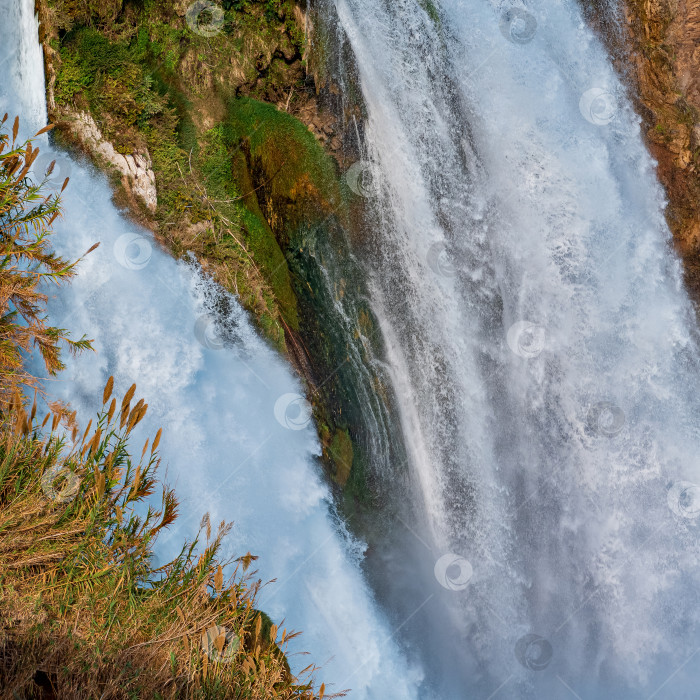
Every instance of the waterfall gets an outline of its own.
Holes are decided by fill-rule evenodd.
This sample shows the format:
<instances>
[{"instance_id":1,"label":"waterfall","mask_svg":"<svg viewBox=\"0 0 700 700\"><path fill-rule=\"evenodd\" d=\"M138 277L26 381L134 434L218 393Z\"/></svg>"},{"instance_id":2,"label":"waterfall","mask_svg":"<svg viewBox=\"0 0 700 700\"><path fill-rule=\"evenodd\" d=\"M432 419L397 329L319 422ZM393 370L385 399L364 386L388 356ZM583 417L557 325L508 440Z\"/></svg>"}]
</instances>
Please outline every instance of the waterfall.
<instances>
[{"instance_id":1,"label":"waterfall","mask_svg":"<svg viewBox=\"0 0 700 700\"><path fill-rule=\"evenodd\" d=\"M367 199L369 240L358 253L368 271L373 309L380 323L409 458L405 468L413 487L412 522L401 523L412 532L422 578L409 594L398 584L384 596L406 639L421 647L429 686L439 697L510 698L698 698L699 628L700 405L697 324L663 215L664 198L640 134L640 124L604 50L573 1L501 2L485 0L326 0L323 8L326 24L339 27L339 58L360 85L366 113L362 131L362 159L348 170L348 183ZM416 572L394 561L394 575L413 576Z\"/></svg>"},{"instance_id":2,"label":"waterfall","mask_svg":"<svg viewBox=\"0 0 700 700\"><path fill-rule=\"evenodd\" d=\"M105 379L113 373L120 392L134 382L150 407L134 442L163 426L162 461L182 501L183 516L158 548L164 558L195 534L202 513L235 523L224 554L254 553L265 586L259 605L278 622L305 632L293 651L308 650L335 691L351 686L356 698L698 699L699 675L700 373L696 319L663 215L664 200L625 89L573 0L473 0L317 0L322 19L339 37L338 64L349 65L363 97L362 158L347 173L348 185L367 201L367 231L353 251L366 273L372 310L381 328L384 354L374 359L390 379L407 457L386 470L400 484L372 526L379 545L367 555L337 514L317 463L319 447L299 385L281 359L261 341L236 300L205 280L195 265L172 260L148 233L123 218L111 203L107 181L84 163L58 152L56 183L71 175L54 241L61 256L76 258L99 239L102 245L81 264L77 280L50 300L51 323L95 339L96 353L76 358L49 388L51 395L72 402L84 422L94 414ZM2 0L0 111L21 114L25 136L45 123L42 62L31 0ZM307 657L291 656L293 669L308 665Z\"/></svg>"},{"instance_id":3,"label":"waterfall","mask_svg":"<svg viewBox=\"0 0 700 700\"><path fill-rule=\"evenodd\" d=\"M164 558L177 553L185 540L195 537L201 517L208 511L214 526L224 519L235 524L222 553L226 558L251 552L259 557L254 564L263 582L275 580L264 588L258 604L278 625L304 632L292 645L290 663L295 672L315 661L329 692L352 688L354 697L415 697L421 669L407 664L391 629L381 614L360 569L364 546L350 535L336 513L318 459L320 448L300 385L281 358L262 341L236 300L205 279L193 264L174 261L147 232L124 218L111 202L109 182L86 163L53 149L46 136L38 138L40 149L58 160L51 183L56 188L68 174L72 180L63 196L64 218L56 222L54 241L58 254L74 260L98 240L101 246L81 263L76 280L50 297L50 322L79 338L84 334L93 339L96 352L66 359L67 369L46 385L51 399L69 400L84 425L96 412L106 378L115 375L115 393L124 393L133 382L150 407L147 416L134 432L134 446L163 427L161 446L163 472L181 500L181 517L157 545L157 554ZM1 0L0 48L5 79L0 85L0 112L20 115L24 137L46 124L42 58L32 0Z\"/></svg>"}]
</instances>

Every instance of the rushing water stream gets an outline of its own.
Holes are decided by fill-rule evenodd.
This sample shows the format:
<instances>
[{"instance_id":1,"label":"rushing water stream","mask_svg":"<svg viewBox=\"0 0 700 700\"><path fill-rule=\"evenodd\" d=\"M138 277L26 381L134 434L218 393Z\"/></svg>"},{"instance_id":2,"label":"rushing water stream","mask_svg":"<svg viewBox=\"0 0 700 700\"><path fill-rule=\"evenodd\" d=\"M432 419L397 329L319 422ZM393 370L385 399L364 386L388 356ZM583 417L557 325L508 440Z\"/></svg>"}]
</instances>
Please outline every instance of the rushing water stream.
<instances>
[{"instance_id":1,"label":"rushing water stream","mask_svg":"<svg viewBox=\"0 0 700 700\"><path fill-rule=\"evenodd\" d=\"M71 401L84 425L99 407L102 386L113 373L116 391L123 393L134 381L150 407L134 446L163 426L162 461L180 499L182 515L158 549L161 557L178 552L185 538L194 538L203 514L209 511L214 528L222 520L235 522L223 555L236 557L250 551L259 557L255 564L263 581L277 579L263 590L259 604L278 623L303 632L291 652L308 651L310 656L292 656L289 661L297 672L313 661L323 668L318 675L332 689L353 688L355 697L415 697L416 677L407 669L362 577L359 566L361 551L336 516L316 458L321 450L299 393L301 388L281 359L259 339L237 302L201 279L197 272L160 251L148 233L125 220L112 205L109 183L91 168L58 152L55 182L70 174L71 182L64 195L64 218L56 223L54 242L60 255L74 260L98 240L102 245L82 262L76 280L50 300L50 321L79 337L84 333L94 340L95 354L66 359L68 367L49 388L52 397ZM26 137L46 124L42 58L32 0L1 0L0 55L4 75L0 88L0 113L19 114ZM221 329L211 320L224 311ZM50 150L45 136L39 144L43 152Z\"/></svg>"},{"instance_id":2,"label":"rushing water stream","mask_svg":"<svg viewBox=\"0 0 700 700\"><path fill-rule=\"evenodd\" d=\"M506 698L700 698L698 524L700 513L700 376L695 321L663 216L663 198L641 138L639 123L600 43L583 23L577 3L542 0L527 3L399 0L336 0L325 5L328 22L340 25L367 110L363 134L364 161L350 173L357 190L370 200L372 240L364 252L375 312L381 321L410 460L406 468L415 487L413 522L416 549L448 590L440 597L426 584L385 592L398 621L418 611L403 633L416 644L429 633L438 608L450 607L451 625L439 624L443 642L425 655L429 681L443 697Z\"/></svg>"}]
</instances>

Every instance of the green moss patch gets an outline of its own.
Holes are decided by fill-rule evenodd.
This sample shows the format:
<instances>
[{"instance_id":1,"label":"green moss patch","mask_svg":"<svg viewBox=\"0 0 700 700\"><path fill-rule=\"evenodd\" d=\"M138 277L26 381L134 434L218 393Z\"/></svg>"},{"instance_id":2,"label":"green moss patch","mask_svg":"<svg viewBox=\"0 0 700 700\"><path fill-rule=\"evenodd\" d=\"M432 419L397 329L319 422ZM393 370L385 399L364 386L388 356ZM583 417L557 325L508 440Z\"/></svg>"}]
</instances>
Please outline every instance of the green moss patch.
<instances>
[{"instance_id":1,"label":"green moss patch","mask_svg":"<svg viewBox=\"0 0 700 700\"><path fill-rule=\"evenodd\" d=\"M350 475L353 463L353 458L354 454L352 441L347 430L336 430L328 450L333 461L336 467L335 479L339 485L345 486Z\"/></svg>"},{"instance_id":2,"label":"green moss patch","mask_svg":"<svg viewBox=\"0 0 700 700\"><path fill-rule=\"evenodd\" d=\"M248 98L237 98L229 102L227 118L224 124L225 138L230 147L241 148L249 157L249 164L265 200L267 218L276 235L286 243L291 232L303 224L312 224L344 208L336 164L306 127L294 117L272 105Z\"/></svg>"}]
</instances>

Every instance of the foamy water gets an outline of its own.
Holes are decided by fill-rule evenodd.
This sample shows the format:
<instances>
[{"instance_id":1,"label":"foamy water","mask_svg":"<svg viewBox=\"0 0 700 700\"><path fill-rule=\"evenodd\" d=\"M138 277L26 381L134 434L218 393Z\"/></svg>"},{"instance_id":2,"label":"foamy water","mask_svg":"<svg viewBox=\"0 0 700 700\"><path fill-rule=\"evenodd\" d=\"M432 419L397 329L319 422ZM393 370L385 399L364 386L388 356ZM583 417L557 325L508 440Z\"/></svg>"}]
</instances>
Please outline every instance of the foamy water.
<instances>
[{"instance_id":1,"label":"foamy water","mask_svg":"<svg viewBox=\"0 0 700 700\"><path fill-rule=\"evenodd\" d=\"M435 4L438 20L418 0L334 0L325 10L339 18L339 37L351 47L367 111L364 135L365 194L373 211L373 241L363 253L371 273L374 309L384 328L388 356L410 456L409 472L417 491L413 517L426 542L414 542L427 571L445 555L451 562L440 604L450 609L451 621L437 636L455 635L459 641L424 651L431 686L445 697L508 698L694 698L698 696L698 516L700 512L700 402L695 321L663 216L663 197L641 139L639 123L601 45L584 24L576 4L545 1L520 4L444 0ZM427 614L404 632L419 645L434 620ZM432 588L427 584L411 601L389 600L397 608L417 607Z\"/></svg>"},{"instance_id":2,"label":"foamy water","mask_svg":"<svg viewBox=\"0 0 700 700\"><path fill-rule=\"evenodd\" d=\"M203 513L208 512L214 525L223 520L235 522L222 554L236 557L250 551L259 557L255 564L263 581L277 580L264 589L258 604L279 624L304 632L290 651L308 651L310 656L291 655L290 663L297 672L312 661L322 667L318 675L330 691L352 687L354 697L415 697L419 670L408 667L359 570L364 547L350 537L335 512L318 458L320 447L304 401L301 386L283 360L260 339L236 300L202 279L195 267L176 262L159 248L149 233L128 222L112 205L107 181L87 166L56 151L57 165L53 179L60 184L67 174L72 180L64 196L64 218L56 224L54 243L59 254L73 260L99 240L101 246L84 260L72 285L55 293L49 302L50 323L69 329L74 338L91 337L96 352L66 359L67 369L47 386L51 397L70 401L84 425L97 412L105 380L114 374L117 395L136 382L138 395L149 404L148 414L134 435L134 451L162 425L161 456L167 476L181 501L181 517L156 547L161 558L179 551L185 538L195 537ZM29 135L45 124L42 59L31 0L1 1L0 41L10 79L0 85L0 111L20 114L24 134ZM51 150L43 136L41 151Z\"/></svg>"}]
</instances>

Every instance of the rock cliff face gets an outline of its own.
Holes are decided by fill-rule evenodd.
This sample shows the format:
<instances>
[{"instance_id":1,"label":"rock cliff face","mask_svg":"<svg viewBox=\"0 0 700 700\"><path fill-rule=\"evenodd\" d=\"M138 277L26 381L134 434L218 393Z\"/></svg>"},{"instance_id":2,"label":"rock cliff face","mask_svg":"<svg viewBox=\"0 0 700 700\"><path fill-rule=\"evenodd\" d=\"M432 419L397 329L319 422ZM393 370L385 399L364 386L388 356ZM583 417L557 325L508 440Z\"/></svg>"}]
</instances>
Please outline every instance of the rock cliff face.
<instances>
[{"instance_id":1,"label":"rock cliff face","mask_svg":"<svg viewBox=\"0 0 700 700\"><path fill-rule=\"evenodd\" d=\"M157 198L156 181L149 152L145 147L142 153L137 152L123 155L117 152L109 141L105 140L99 128L90 114L81 111L71 120L66 122L64 127L70 131L74 140L78 143L96 159L102 160L105 169L115 169L120 176L121 183L128 195L139 198L146 206L149 211L153 213L157 210Z\"/></svg>"},{"instance_id":2,"label":"rock cliff face","mask_svg":"<svg viewBox=\"0 0 700 700\"><path fill-rule=\"evenodd\" d=\"M695 302L700 302L700 0L619 0L617 23L610 20L611 7L596 2L591 14L612 52L621 73L628 79L632 96L643 119L644 132L650 151L658 163L658 176L668 195L667 219L673 235L676 248L683 259L688 287Z\"/></svg>"}]
</instances>

